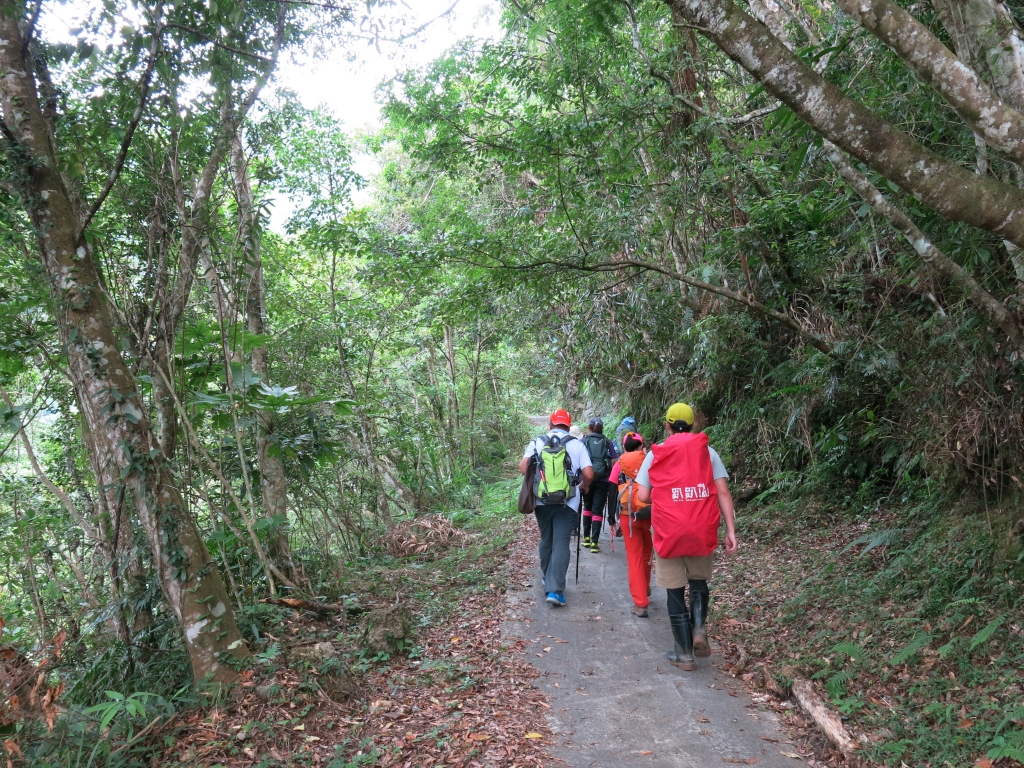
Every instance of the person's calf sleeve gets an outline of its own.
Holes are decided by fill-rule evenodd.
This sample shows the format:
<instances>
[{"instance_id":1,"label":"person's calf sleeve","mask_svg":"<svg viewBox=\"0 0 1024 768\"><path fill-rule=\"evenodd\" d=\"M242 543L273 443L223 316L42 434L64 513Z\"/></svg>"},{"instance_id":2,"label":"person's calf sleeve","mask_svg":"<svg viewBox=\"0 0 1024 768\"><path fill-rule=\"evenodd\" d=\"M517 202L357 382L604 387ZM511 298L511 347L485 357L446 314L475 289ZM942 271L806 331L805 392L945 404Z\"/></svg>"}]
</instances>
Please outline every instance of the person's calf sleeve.
<instances>
[{"instance_id":1,"label":"person's calf sleeve","mask_svg":"<svg viewBox=\"0 0 1024 768\"><path fill-rule=\"evenodd\" d=\"M667 589L667 606L669 615L680 615L687 614L687 609L685 599L685 587Z\"/></svg>"}]
</instances>

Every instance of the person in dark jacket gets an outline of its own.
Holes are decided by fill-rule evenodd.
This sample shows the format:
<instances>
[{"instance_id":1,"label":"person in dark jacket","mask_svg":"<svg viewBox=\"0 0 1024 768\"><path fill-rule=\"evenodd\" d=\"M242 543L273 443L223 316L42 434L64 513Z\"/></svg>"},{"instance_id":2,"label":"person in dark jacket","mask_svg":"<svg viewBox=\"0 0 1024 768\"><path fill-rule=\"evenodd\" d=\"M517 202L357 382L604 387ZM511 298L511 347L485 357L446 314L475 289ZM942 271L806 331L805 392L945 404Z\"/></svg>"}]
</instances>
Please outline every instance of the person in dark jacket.
<instances>
[{"instance_id":1,"label":"person in dark jacket","mask_svg":"<svg viewBox=\"0 0 1024 768\"><path fill-rule=\"evenodd\" d=\"M599 540L609 501L613 499L615 486L610 481L611 469L617 457L615 446L603 435L603 421L596 417L589 420L588 432L583 441L591 460L594 473L594 478L587 493L583 495L583 532L582 545L594 553L600 552Z\"/></svg>"}]
</instances>

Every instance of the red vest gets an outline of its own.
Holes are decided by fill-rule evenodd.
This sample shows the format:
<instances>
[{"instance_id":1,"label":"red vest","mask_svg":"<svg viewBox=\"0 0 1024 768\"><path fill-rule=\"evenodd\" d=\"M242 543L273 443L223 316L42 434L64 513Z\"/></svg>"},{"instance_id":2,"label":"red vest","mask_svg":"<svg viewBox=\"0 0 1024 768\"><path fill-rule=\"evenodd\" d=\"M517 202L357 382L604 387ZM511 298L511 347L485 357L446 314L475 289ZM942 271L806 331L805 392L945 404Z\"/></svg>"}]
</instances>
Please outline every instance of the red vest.
<instances>
[{"instance_id":1,"label":"red vest","mask_svg":"<svg viewBox=\"0 0 1024 768\"><path fill-rule=\"evenodd\" d=\"M706 434L680 433L670 436L664 443L652 446L654 458L649 470L649 479L651 484L653 547L661 558L710 555L717 548L720 514Z\"/></svg>"}]
</instances>

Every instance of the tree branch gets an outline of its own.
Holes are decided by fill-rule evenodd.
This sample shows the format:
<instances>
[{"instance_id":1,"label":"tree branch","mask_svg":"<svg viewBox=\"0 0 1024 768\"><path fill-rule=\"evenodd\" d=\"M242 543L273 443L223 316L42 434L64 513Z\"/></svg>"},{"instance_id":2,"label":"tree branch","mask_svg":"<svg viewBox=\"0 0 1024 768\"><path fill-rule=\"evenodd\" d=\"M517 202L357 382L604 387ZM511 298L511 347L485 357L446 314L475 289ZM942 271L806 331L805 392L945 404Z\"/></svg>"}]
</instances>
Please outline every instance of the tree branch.
<instances>
[{"instance_id":1,"label":"tree branch","mask_svg":"<svg viewBox=\"0 0 1024 768\"><path fill-rule=\"evenodd\" d=\"M967 294L973 304L994 324L1003 330L1018 349L1024 348L1024 335L1012 314L972 276L952 259L935 246L904 212L888 201L876 187L845 158L837 146L825 141L825 153L838 172L856 193L906 238L932 271L955 284Z\"/></svg>"},{"instance_id":2,"label":"tree branch","mask_svg":"<svg viewBox=\"0 0 1024 768\"><path fill-rule=\"evenodd\" d=\"M273 63L273 59L251 51L246 51L221 42L202 32L192 27L176 23L168 23L164 25L164 29L175 28L187 32L196 36L217 47L232 53L250 58L267 63Z\"/></svg>"},{"instance_id":3,"label":"tree branch","mask_svg":"<svg viewBox=\"0 0 1024 768\"><path fill-rule=\"evenodd\" d=\"M784 325L824 354L832 354L833 346L830 342L807 330L793 317L770 308L749 295L723 287L717 286L653 263L635 259L622 259L583 266L575 263L555 260L544 260L522 265L516 265L501 263L501 267L515 271L525 271L542 267L555 267L582 272L612 272L627 269L655 272L670 278L734 301ZM494 266L472 262L476 266L493 268Z\"/></svg>"},{"instance_id":4,"label":"tree branch","mask_svg":"<svg viewBox=\"0 0 1024 768\"><path fill-rule=\"evenodd\" d=\"M31 466L38 479L62 504L74 520L79 521L81 517L74 503L65 491L57 486L46 474L39 463L24 425L18 431ZM0 385L0 397L9 409L13 409L13 403L5 389Z\"/></svg>"},{"instance_id":5,"label":"tree branch","mask_svg":"<svg viewBox=\"0 0 1024 768\"><path fill-rule=\"evenodd\" d=\"M1024 116L1003 102L972 68L954 54L923 24L902 8L889 0L838 0L843 11L890 48L919 76L947 101L971 129L979 133L989 145L1004 152L1018 164L1024 163Z\"/></svg>"},{"instance_id":6,"label":"tree branch","mask_svg":"<svg viewBox=\"0 0 1024 768\"><path fill-rule=\"evenodd\" d=\"M123 169L133 138L141 119L149 93L152 74L160 52L163 27L161 23L163 8L163 0L159 0L154 10L153 30L147 64L139 83L139 98L113 166L101 191L83 218L78 231L77 240L81 237L107 198Z\"/></svg>"},{"instance_id":7,"label":"tree branch","mask_svg":"<svg viewBox=\"0 0 1024 768\"><path fill-rule=\"evenodd\" d=\"M43 0L38 0L23 35L21 56L22 54L22 58L27 58L41 11L42 10Z\"/></svg>"},{"instance_id":8,"label":"tree branch","mask_svg":"<svg viewBox=\"0 0 1024 768\"><path fill-rule=\"evenodd\" d=\"M219 470L216 463L199 440L191 421L177 394L176 390L166 376L160 365L153 361L152 369L156 370L167 390L173 399L173 403L186 429L186 433L190 442L203 458L210 470L228 492L232 500L243 519L259 560L266 570L276 576L280 582L295 590L300 591L297 585L285 576L267 557L260 541L252 520L246 515L241 501L230 484Z\"/></svg>"},{"instance_id":9,"label":"tree branch","mask_svg":"<svg viewBox=\"0 0 1024 768\"><path fill-rule=\"evenodd\" d=\"M1000 235L1024 248L1024 193L1011 185L978 176L923 146L915 138L888 123L830 83L785 46L767 28L731 0L665 0L685 20L706 28L705 33L722 51L760 81L770 93L792 109L809 126L951 221L959 221Z\"/></svg>"},{"instance_id":10,"label":"tree branch","mask_svg":"<svg viewBox=\"0 0 1024 768\"><path fill-rule=\"evenodd\" d=\"M389 40L389 42L402 42L416 36L417 35L435 22L451 13L457 6L461 0L454 0L447 9L432 19L422 24L411 32L400 36L394 40Z\"/></svg>"}]
</instances>

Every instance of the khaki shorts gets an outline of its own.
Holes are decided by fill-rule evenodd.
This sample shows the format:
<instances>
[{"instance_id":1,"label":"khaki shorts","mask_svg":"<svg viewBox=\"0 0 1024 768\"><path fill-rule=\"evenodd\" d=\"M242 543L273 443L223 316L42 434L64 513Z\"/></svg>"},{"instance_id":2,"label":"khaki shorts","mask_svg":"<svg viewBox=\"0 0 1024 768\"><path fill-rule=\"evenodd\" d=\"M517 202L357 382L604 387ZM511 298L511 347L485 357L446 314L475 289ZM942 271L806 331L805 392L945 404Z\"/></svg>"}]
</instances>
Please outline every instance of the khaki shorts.
<instances>
[{"instance_id":1,"label":"khaki shorts","mask_svg":"<svg viewBox=\"0 0 1024 768\"><path fill-rule=\"evenodd\" d=\"M661 587L668 589L684 588L689 580L710 580L712 573L712 562L713 556L662 558L655 551L654 555L656 584Z\"/></svg>"}]
</instances>

